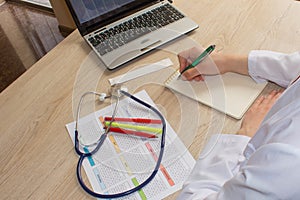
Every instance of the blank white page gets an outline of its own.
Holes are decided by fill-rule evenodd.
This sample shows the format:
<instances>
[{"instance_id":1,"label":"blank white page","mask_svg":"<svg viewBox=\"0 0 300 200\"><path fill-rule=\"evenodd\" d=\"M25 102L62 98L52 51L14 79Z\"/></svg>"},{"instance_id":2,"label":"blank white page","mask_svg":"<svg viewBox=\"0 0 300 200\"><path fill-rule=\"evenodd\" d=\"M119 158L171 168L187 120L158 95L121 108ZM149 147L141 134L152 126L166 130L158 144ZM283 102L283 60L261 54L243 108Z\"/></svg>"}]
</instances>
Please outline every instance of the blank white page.
<instances>
[{"instance_id":1,"label":"blank white page","mask_svg":"<svg viewBox=\"0 0 300 200\"><path fill-rule=\"evenodd\" d=\"M245 113L254 101L263 90L267 83L256 83L252 78L238 74L234 73L227 73L222 75L212 76L205 76L205 81L200 82L192 81L184 81L181 79L177 79L180 71L176 71L165 83L166 86L171 89L189 97L202 103L237 119L241 119Z\"/></svg>"}]
</instances>

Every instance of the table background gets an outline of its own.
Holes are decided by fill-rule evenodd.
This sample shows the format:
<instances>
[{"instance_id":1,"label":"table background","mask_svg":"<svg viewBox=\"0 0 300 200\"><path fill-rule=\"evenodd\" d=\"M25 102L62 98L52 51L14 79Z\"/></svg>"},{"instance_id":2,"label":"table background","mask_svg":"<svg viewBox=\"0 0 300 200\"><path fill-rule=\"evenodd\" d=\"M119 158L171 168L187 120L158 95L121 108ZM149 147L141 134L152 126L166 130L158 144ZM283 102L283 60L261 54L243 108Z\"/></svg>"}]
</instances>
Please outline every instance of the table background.
<instances>
[{"instance_id":1,"label":"table background","mask_svg":"<svg viewBox=\"0 0 300 200\"><path fill-rule=\"evenodd\" d=\"M6 199L92 199L83 192L76 180L75 171L77 160L72 143L64 126L73 120L73 107L76 103L80 91L87 88L78 86L80 74L102 73L100 80L91 79L87 87L101 91L107 90L108 86L107 79L119 75L148 63L156 62L169 56L177 69L178 63L175 53L185 49L191 41L206 47L211 44L216 44L218 52L247 54L251 49L264 49L278 51L287 53L299 50L300 44L300 7L299 2L288 0L254 0L250 1L242 0L192 0L188 1L178 0L174 4L199 24L199 29L188 34L188 38L182 38L163 47L163 50L155 50L116 70L112 71L106 70L98 60L92 58L91 50L81 37L78 31L74 32L38 62L4 91L0 95L0 144L1 148L0 187L1 198ZM167 119L182 139L194 157L197 158L209 134L213 132L234 133L239 127L240 122L199 104L195 106L193 112L197 113L196 119L184 119L181 115L181 107L176 95L158 83L135 85L134 91L145 89L165 115ZM188 131L192 136L186 135L182 130L182 126L189 122L193 124ZM91 62L91 72L83 73L87 62ZM103 104L95 104L95 109L108 105L109 101ZM278 87L270 83L264 93L273 88ZM176 193L166 199L173 199L178 195ZM171 73L166 70L163 74Z\"/></svg>"}]
</instances>

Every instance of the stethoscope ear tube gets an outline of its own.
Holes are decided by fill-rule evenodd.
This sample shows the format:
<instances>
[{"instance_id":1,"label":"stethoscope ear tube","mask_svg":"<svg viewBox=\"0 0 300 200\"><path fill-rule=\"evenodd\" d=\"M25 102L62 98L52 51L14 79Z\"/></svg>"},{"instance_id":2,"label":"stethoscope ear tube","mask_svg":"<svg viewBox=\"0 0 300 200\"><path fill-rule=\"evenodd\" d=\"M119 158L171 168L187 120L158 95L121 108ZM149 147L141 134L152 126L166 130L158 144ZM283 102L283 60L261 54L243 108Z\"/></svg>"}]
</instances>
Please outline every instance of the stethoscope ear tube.
<instances>
[{"instance_id":1,"label":"stethoscope ear tube","mask_svg":"<svg viewBox=\"0 0 300 200\"><path fill-rule=\"evenodd\" d=\"M113 194L103 194L97 193L88 188L82 179L81 170L82 164L84 159L87 157L91 156L97 152L105 141L107 134L102 134L98 144L97 143L96 147L92 152L88 153L84 153L80 151L79 146L78 135L77 126L76 124L75 135L75 150L76 152L79 156L79 158L76 169L77 179L82 188L89 194L94 197L99 198L108 199L124 197L125 196L133 193L136 192L144 187L153 180L159 169L161 164L164 151L165 144L166 122L163 116L162 115L156 108L145 102L125 91L121 90L120 91L121 93L137 102L138 103L150 109L158 115L162 122L161 148L157 161L157 162L153 171L149 177L143 182L139 185L131 189L124 192Z\"/></svg>"}]
</instances>

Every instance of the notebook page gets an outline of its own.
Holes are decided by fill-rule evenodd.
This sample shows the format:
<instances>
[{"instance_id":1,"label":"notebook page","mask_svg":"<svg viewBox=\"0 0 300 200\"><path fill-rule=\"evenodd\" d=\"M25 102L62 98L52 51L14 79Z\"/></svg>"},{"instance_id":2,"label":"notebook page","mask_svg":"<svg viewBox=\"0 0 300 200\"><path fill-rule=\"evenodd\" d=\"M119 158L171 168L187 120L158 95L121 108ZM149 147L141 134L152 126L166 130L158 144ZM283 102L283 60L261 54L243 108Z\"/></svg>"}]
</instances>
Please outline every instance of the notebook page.
<instances>
[{"instance_id":1,"label":"notebook page","mask_svg":"<svg viewBox=\"0 0 300 200\"><path fill-rule=\"evenodd\" d=\"M263 90L267 83L262 83L258 84L252 79L250 77L234 73L227 73L222 75L210 76L205 76L205 81L201 82L191 81L184 81L181 79L177 79L180 71L176 71L165 83L166 87L167 87L186 96L198 101L206 105L224 113L237 119L241 119L245 113L254 101Z\"/></svg>"}]
</instances>

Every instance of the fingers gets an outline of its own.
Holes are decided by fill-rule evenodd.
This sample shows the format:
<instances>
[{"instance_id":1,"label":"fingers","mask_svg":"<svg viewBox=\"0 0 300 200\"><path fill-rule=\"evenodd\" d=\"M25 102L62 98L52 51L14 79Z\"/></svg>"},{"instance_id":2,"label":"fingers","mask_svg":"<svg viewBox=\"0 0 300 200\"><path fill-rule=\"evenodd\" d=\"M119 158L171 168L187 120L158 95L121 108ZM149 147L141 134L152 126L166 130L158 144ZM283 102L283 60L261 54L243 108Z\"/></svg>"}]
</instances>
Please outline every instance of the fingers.
<instances>
[{"instance_id":1,"label":"fingers","mask_svg":"<svg viewBox=\"0 0 300 200\"><path fill-rule=\"evenodd\" d=\"M180 70L179 68L179 70L180 72L184 70L184 68L191 64L203 51L203 49L199 47L194 47L187 50L183 51L177 55L179 63ZM192 79L189 75L188 78L190 80ZM194 74L193 77L195 76ZM199 76L199 73L198 74Z\"/></svg>"},{"instance_id":2,"label":"fingers","mask_svg":"<svg viewBox=\"0 0 300 200\"><path fill-rule=\"evenodd\" d=\"M274 90L270 92L269 95L266 96L263 102L263 103L267 104L274 103L282 93L282 91L278 91Z\"/></svg>"},{"instance_id":3,"label":"fingers","mask_svg":"<svg viewBox=\"0 0 300 200\"><path fill-rule=\"evenodd\" d=\"M253 104L251 108L257 109L255 108L259 107L260 104L264 101L265 97L264 96L260 96Z\"/></svg>"},{"instance_id":4,"label":"fingers","mask_svg":"<svg viewBox=\"0 0 300 200\"><path fill-rule=\"evenodd\" d=\"M258 129L261 123L271 108L282 93L282 91L276 91L274 90L267 95L265 96L261 96L255 101L251 107L246 113L241 124L241 128L240 129L237 133L242 135L246 135L250 137L254 136Z\"/></svg>"},{"instance_id":5,"label":"fingers","mask_svg":"<svg viewBox=\"0 0 300 200\"><path fill-rule=\"evenodd\" d=\"M215 75L220 74L219 68L218 67L214 62L210 56L203 60L195 67L184 72L182 78L183 80L187 80L189 81L193 80L198 81L202 81L204 80L203 75ZM181 52L178 56L179 66L179 71L181 72L188 66L200 55L201 52L202 51L196 48L193 48L186 51Z\"/></svg>"},{"instance_id":6,"label":"fingers","mask_svg":"<svg viewBox=\"0 0 300 200\"><path fill-rule=\"evenodd\" d=\"M179 62L180 67L180 71L181 71L187 66L193 62L190 60L194 60L199 54L200 56L201 49L194 47L193 48L186 50L182 52L177 55Z\"/></svg>"},{"instance_id":7,"label":"fingers","mask_svg":"<svg viewBox=\"0 0 300 200\"><path fill-rule=\"evenodd\" d=\"M282 91L278 91L274 90L272 91L266 96L262 96L257 99L253 104L252 107L252 109L257 109L258 107L262 108L263 107L268 109L269 108L273 106L273 105L282 93Z\"/></svg>"},{"instance_id":8,"label":"fingers","mask_svg":"<svg viewBox=\"0 0 300 200\"><path fill-rule=\"evenodd\" d=\"M181 72L187 65L188 67L188 64L187 59L180 54L179 53L178 57L180 69Z\"/></svg>"},{"instance_id":9,"label":"fingers","mask_svg":"<svg viewBox=\"0 0 300 200\"><path fill-rule=\"evenodd\" d=\"M203 76L199 75L200 76L194 77L194 80L199 82L200 81L204 81L204 80Z\"/></svg>"},{"instance_id":10,"label":"fingers","mask_svg":"<svg viewBox=\"0 0 300 200\"><path fill-rule=\"evenodd\" d=\"M192 81L190 80L202 81L204 80L202 76L200 75L198 70L195 68L193 68L188 70L182 74L185 80L187 80Z\"/></svg>"}]
</instances>

